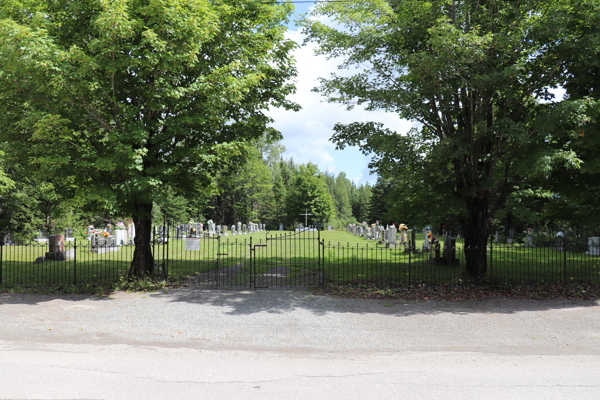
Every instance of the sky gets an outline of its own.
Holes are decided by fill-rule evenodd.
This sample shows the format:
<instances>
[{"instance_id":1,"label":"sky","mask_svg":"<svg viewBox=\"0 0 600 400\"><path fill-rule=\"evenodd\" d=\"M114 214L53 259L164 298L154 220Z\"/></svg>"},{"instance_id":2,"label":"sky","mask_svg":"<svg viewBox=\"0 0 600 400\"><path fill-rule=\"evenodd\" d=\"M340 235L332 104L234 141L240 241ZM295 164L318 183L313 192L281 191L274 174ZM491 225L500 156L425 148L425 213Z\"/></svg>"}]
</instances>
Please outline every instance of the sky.
<instances>
[{"instance_id":1,"label":"sky","mask_svg":"<svg viewBox=\"0 0 600 400\"><path fill-rule=\"evenodd\" d=\"M305 164L310 161L318 166L321 171L327 171L336 175L344 171L346 177L358 185L368 183L373 185L377 178L377 174L372 174L368 167L370 157L363 155L358 147L348 147L343 150L336 150L330 139L333 134L333 126L338 122L342 123L374 121L383 123L388 128L400 134L405 134L417 123L401 119L397 115L380 111L365 111L363 107L357 106L349 112L343 105L324 102L320 94L311 91L318 85L318 77L329 77L331 73L337 71L340 60L327 60L325 56L314 56L315 43L302 45L305 37L295 22L302 15L309 11L313 4L300 3L295 5L296 9L288 28L287 37L297 42L300 46L294 53L298 75L296 79L296 94L287 97L301 106L302 110L297 112L274 109L268 113L276 121L271 125L283 134L283 145L287 148L283 155L284 159L292 158L295 163ZM556 95L555 101L561 100L565 91L560 88L549 90Z\"/></svg>"},{"instance_id":2,"label":"sky","mask_svg":"<svg viewBox=\"0 0 600 400\"><path fill-rule=\"evenodd\" d=\"M292 158L295 163L303 164L310 161L318 166L321 171L327 171L336 175L343 171L347 178L358 184L375 183L378 175L370 174L368 166L371 157L363 155L359 148L352 147L337 151L330 139L333 134L333 126L337 123L348 123L358 121L376 121L401 134L406 132L414 125L410 122L399 118L394 114L375 111L368 112L358 106L348 112L343 105L324 102L320 94L310 91L318 85L317 78L322 77L329 77L330 73L336 71L339 60L328 60L323 56L314 56L315 43L310 43L297 49L294 54L298 75L296 79L296 94L287 97L301 106L302 110L297 112L274 109L268 114L276 121L271 125L283 134L283 144L286 148L284 159ZM308 11L312 4L295 4L296 10L288 27L287 37L302 45L304 36L295 22L300 16Z\"/></svg>"}]
</instances>

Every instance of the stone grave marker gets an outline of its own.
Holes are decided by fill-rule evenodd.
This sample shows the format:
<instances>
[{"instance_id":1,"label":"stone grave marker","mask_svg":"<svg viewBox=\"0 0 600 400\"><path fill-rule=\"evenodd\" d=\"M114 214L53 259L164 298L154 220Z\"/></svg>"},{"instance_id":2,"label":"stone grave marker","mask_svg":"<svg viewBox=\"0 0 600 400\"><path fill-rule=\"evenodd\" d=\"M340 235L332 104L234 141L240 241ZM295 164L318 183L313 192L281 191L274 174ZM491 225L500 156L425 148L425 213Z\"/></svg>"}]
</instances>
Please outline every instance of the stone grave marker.
<instances>
[{"instance_id":1,"label":"stone grave marker","mask_svg":"<svg viewBox=\"0 0 600 400\"><path fill-rule=\"evenodd\" d=\"M201 239L199 238L191 238L191 237L185 239L185 250L195 251L199 251L200 249L200 243Z\"/></svg>"},{"instance_id":2,"label":"stone grave marker","mask_svg":"<svg viewBox=\"0 0 600 400\"><path fill-rule=\"evenodd\" d=\"M388 240L387 247L390 248L395 248L396 246L396 229L394 225L391 225L388 229Z\"/></svg>"},{"instance_id":3,"label":"stone grave marker","mask_svg":"<svg viewBox=\"0 0 600 400\"><path fill-rule=\"evenodd\" d=\"M592 236L594 237L588 237L588 251L584 252L588 255L600 256L600 237L596 236Z\"/></svg>"}]
</instances>

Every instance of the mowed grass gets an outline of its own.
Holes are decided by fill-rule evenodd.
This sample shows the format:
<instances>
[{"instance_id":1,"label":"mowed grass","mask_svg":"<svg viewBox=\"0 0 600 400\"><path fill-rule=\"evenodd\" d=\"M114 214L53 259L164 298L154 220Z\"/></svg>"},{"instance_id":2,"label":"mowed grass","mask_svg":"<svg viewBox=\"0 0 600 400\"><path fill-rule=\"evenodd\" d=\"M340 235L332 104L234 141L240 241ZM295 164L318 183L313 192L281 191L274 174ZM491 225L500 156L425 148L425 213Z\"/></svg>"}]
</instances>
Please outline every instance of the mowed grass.
<instances>
[{"instance_id":1,"label":"mowed grass","mask_svg":"<svg viewBox=\"0 0 600 400\"><path fill-rule=\"evenodd\" d=\"M247 281L252 274L264 274L278 266L285 266L297 274L322 273L326 283L370 283L411 284L420 282L435 283L451 283L470 279L465 270L465 251L459 238L455 252L456 263L435 262L435 253L405 251L398 238L396 248L387 248L376 241L362 238L344 231L298 232L271 231L247 235L199 238L199 250L189 250L187 239L171 238L168 245L154 244L152 249L158 271L167 271L170 278L180 279L229 268L237 270L242 281ZM1 283L27 285L113 282L127 274L133 256L134 246L121 246L113 251L99 254L91 253L88 241L77 241L76 256L67 261L48 261L33 263L39 257L43 257L48 250L47 244L33 244L25 246L2 246ZM493 246L488 251L488 280L495 282L556 282L571 281L600 282L600 257L587 255L582 252L563 252L549 247ZM424 234L417 234L416 249L422 249ZM66 250L74 249L74 242L66 242Z\"/></svg>"}]
</instances>

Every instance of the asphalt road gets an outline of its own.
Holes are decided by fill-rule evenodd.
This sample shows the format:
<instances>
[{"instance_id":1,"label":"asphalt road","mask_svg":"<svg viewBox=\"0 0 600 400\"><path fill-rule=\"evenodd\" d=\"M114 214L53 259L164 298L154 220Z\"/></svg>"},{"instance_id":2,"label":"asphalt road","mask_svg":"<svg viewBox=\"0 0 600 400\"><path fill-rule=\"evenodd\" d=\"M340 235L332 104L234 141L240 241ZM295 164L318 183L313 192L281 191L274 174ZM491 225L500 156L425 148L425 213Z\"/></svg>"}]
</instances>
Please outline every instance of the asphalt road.
<instances>
[{"instance_id":1,"label":"asphalt road","mask_svg":"<svg viewBox=\"0 0 600 400\"><path fill-rule=\"evenodd\" d=\"M119 293L108 297L72 296L0 295L0 399L441 399L600 399L600 303L588 301L487 300L466 302L365 300L330 298L297 291L209 291L192 289L150 294Z\"/></svg>"}]
</instances>

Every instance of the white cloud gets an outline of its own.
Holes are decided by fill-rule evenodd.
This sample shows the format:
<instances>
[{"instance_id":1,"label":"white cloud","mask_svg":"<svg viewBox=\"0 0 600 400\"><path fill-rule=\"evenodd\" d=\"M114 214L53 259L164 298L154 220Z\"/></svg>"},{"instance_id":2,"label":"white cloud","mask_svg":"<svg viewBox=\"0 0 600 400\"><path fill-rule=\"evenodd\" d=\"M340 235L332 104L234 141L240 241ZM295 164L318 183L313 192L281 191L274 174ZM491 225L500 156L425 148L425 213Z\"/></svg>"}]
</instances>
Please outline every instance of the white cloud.
<instances>
[{"instance_id":1,"label":"white cloud","mask_svg":"<svg viewBox=\"0 0 600 400\"><path fill-rule=\"evenodd\" d=\"M400 119L396 114L365 111L363 106L357 106L351 111L347 111L344 105L326 103L318 93L312 92L313 88L319 85L318 77L329 77L332 72L337 72L341 59L328 59L324 56L314 56L316 44L310 43L295 50L296 65L298 72L296 83L297 92L288 98L299 104L303 109L297 112L275 109L268 112L275 121L274 127L283 133L284 138L283 143L286 147L285 158L293 158L294 162L301 163L314 162L323 171L344 171L347 175L356 177L357 183L372 182L377 178L365 172L369 159L358 152L356 148L342 151L335 150L335 144L329 140L333 134L333 128L336 123L348 123L358 121L377 121L401 134L405 133L414 125L410 122ZM299 31L288 31L287 36L301 45L305 37Z\"/></svg>"}]
</instances>

